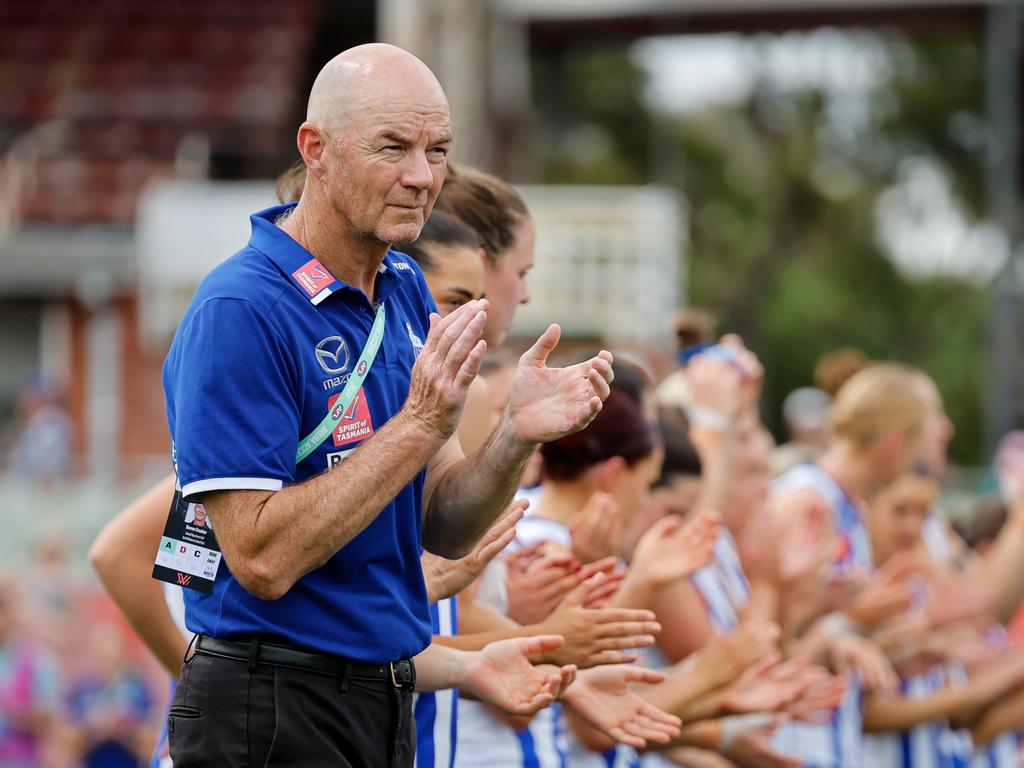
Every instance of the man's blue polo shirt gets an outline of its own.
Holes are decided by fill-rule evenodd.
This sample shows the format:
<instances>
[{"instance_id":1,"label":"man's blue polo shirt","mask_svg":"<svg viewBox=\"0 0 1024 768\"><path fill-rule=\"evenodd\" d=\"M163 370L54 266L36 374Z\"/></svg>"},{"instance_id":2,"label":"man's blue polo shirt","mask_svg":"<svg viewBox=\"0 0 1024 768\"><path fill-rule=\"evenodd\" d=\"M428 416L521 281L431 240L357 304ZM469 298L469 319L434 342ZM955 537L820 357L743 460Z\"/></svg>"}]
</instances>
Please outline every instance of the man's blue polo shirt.
<instances>
[{"instance_id":1,"label":"man's blue polo shirt","mask_svg":"<svg viewBox=\"0 0 1024 768\"><path fill-rule=\"evenodd\" d=\"M376 278L375 298L386 306L386 328L381 348L359 396L332 435L300 464L295 464L298 442L321 422L342 389L369 335L376 311L363 292L341 282L274 223L289 206L278 206L253 215L250 244L213 270L200 285L177 330L162 372L179 484L185 497L220 489L276 490L329 470L345 472L344 457L398 412L406 400L414 360L427 334L429 313L437 310L421 273L413 261L389 251ZM218 637L273 635L307 648L371 662L385 662L420 652L430 643L431 622L419 558L423 471L384 508L370 525L324 565L303 577L278 601L263 601L244 591L223 561L210 595L186 589L186 623L191 631ZM298 512L293 525L304 525Z\"/></svg>"}]
</instances>

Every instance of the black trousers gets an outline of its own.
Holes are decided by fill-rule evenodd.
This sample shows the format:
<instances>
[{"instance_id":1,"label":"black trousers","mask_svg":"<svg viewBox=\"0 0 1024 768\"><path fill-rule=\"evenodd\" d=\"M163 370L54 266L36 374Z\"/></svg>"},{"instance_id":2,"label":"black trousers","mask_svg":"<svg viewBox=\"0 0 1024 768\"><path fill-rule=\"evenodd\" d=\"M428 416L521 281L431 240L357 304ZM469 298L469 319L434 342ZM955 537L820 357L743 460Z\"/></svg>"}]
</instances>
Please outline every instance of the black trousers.
<instances>
[{"instance_id":1,"label":"black trousers","mask_svg":"<svg viewBox=\"0 0 1024 768\"><path fill-rule=\"evenodd\" d=\"M349 679L308 671L286 668L197 654L185 663L169 713L168 727L171 757L176 768L411 768L414 760L415 738L411 693L387 682Z\"/></svg>"}]
</instances>

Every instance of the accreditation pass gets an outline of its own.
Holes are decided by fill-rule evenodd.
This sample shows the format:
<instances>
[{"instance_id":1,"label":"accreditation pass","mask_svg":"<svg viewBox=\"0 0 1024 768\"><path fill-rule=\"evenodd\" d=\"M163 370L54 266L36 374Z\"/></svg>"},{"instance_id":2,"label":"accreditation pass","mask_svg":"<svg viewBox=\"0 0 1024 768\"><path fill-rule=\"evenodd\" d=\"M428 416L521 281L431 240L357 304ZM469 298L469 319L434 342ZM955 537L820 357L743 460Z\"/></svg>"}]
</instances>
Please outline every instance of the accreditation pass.
<instances>
[{"instance_id":1,"label":"accreditation pass","mask_svg":"<svg viewBox=\"0 0 1024 768\"><path fill-rule=\"evenodd\" d=\"M203 505L186 501L180 491L176 490L156 556L152 576L158 580L207 593L211 592L222 557L221 551Z\"/></svg>"}]
</instances>

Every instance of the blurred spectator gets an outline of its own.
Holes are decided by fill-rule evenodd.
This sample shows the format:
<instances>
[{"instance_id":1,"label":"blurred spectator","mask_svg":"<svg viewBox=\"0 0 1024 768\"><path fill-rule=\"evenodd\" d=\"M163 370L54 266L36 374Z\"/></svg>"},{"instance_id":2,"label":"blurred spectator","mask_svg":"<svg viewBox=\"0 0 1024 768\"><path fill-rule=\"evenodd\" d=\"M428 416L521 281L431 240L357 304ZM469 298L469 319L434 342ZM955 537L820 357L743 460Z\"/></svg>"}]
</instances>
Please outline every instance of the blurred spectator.
<instances>
[{"instance_id":1,"label":"blurred spectator","mask_svg":"<svg viewBox=\"0 0 1024 768\"><path fill-rule=\"evenodd\" d=\"M978 501L972 513L963 519L958 519L953 525L954 529L967 544L971 548L984 557L1000 532L1007 520L1007 509L1003 502L997 497L987 496Z\"/></svg>"},{"instance_id":2,"label":"blurred spectator","mask_svg":"<svg viewBox=\"0 0 1024 768\"><path fill-rule=\"evenodd\" d=\"M41 486L50 486L69 475L72 463L72 423L62 405L59 389L51 383L39 379L26 385L19 395L17 405L17 430L8 458L8 470L19 479Z\"/></svg>"},{"instance_id":3,"label":"blurred spectator","mask_svg":"<svg viewBox=\"0 0 1024 768\"><path fill-rule=\"evenodd\" d=\"M1020 496L1024 491L1021 481L1024 476L1024 431L1012 431L1004 436L997 449L994 463L994 467L1001 497L1008 503Z\"/></svg>"},{"instance_id":4,"label":"blurred spectator","mask_svg":"<svg viewBox=\"0 0 1024 768\"><path fill-rule=\"evenodd\" d=\"M667 376L658 386L655 391L655 402L660 409L685 409L691 401L690 391L682 368L691 353L715 342L716 322L714 316L704 310L693 308L681 312L676 319L674 330L677 342L677 357L680 367Z\"/></svg>"},{"instance_id":5,"label":"blurred spectator","mask_svg":"<svg viewBox=\"0 0 1024 768\"><path fill-rule=\"evenodd\" d=\"M0 764L6 768L34 768L45 764L46 739L56 726L60 694L60 681L56 662L42 644L20 629L17 589L12 578L0 574Z\"/></svg>"},{"instance_id":6,"label":"blurred spectator","mask_svg":"<svg viewBox=\"0 0 1024 768\"><path fill-rule=\"evenodd\" d=\"M814 376L814 381L817 388L823 391L830 397L834 398L839 390L846 381L861 370L869 365L870 361L865 354L858 349L851 347L841 347L822 356L815 367Z\"/></svg>"},{"instance_id":7,"label":"blurred spectator","mask_svg":"<svg viewBox=\"0 0 1024 768\"><path fill-rule=\"evenodd\" d=\"M65 527L52 527L41 534L31 552L30 561L25 567L25 583L31 585L31 603L25 606L23 613L23 624L63 657L65 650L74 654L72 629L75 619L75 605L82 574L76 574L71 563L69 544L72 532Z\"/></svg>"},{"instance_id":8,"label":"blurred spectator","mask_svg":"<svg viewBox=\"0 0 1024 768\"><path fill-rule=\"evenodd\" d=\"M155 704L145 678L131 661L132 657L122 629L115 622L107 620L92 625L87 637L88 663L71 686L67 699L67 707L77 750L84 768L133 768L143 765L153 744Z\"/></svg>"},{"instance_id":9,"label":"blurred spectator","mask_svg":"<svg viewBox=\"0 0 1024 768\"><path fill-rule=\"evenodd\" d=\"M775 449L772 459L772 467L773 475L778 476L800 463L814 460L820 456L826 446L829 411L831 397L821 390L814 387L801 387L790 393L783 402L782 410L790 441Z\"/></svg>"},{"instance_id":10,"label":"blurred spectator","mask_svg":"<svg viewBox=\"0 0 1024 768\"><path fill-rule=\"evenodd\" d=\"M697 308L692 308L683 311L678 315L675 324L675 333L679 350L681 351L696 345L710 343L714 337L717 323L714 317L710 312Z\"/></svg>"},{"instance_id":11,"label":"blurred spectator","mask_svg":"<svg viewBox=\"0 0 1024 768\"><path fill-rule=\"evenodd\" d=\"M701 483L701 461L696 449L690 440L685 428L681 427L676 419L663 418L658 420L658 431L663 451L663 455L658 478L653 483L641 509L630 526L624 533L623 551L633 551L643 534L658 521L672 513L685 518L694 508L700 495Z\"/></svg>"}]
</instances>

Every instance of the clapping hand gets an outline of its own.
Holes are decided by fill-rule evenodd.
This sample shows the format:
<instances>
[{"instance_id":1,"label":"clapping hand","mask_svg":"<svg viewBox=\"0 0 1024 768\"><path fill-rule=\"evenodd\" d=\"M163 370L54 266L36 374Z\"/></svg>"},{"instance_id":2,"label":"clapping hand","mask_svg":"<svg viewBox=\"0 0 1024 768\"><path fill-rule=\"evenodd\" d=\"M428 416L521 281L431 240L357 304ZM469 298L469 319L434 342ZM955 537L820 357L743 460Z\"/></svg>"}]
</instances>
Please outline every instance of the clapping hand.
<instances>
[{"instance_id":1,"label":"clapping hand","mask_svg":"<svg viewBox=\"0 0 1024 768\"><path fill-rule=\"evenodd\" d=\"M877 645L871 641L849 632L842 632L829 639L829 649L832 661L838 672L845 674L852 669L858 670L862 678L865 690L875 693L892 693L898 691L899 679L889 660Z\"/></svg>"},{"instance_id":2,"label":"clapping hand","mask_svg":"<svg viewBox=\"0 0 1024 768\"><path fill-rule=\"evenodd\" d=\"M469 387L478 372L487 344L480 339L487 317L488 301L474 300L466 303L442 318L436 313L430 315L430 327L423 347L412 370L408 396L401 412L421 425L426 433L443 441L452 435L458 423Z\"/></svg>"},{"instance_id":3,"label":"clapping hand","mask_svg":"<svg viewBox=\"0 0 1024 768\"><path fill-rule=\"evenodd\" d=\"M511 560L506 586L508 597L507 615L519 624L526 625L538 624L548 617L564 598L584 581L599 572L605 573L614 569L618 562L612 557L582 567L571 555L556 553L532 559L524 570L515 566L516 560L515 555Z\"/></svg>"},{"instance_id":4,"label":"clapping hand","mask_svg":"<svg viewBox=\"0 0 1024 768\"><path fill-rule=\"evenodd\" d=\"M707 681L711 690L729 684L760 660L777 652L781 631L778 625L773 622L759 620L745 622L728 634L711 637L696 654L696 667Z\"/></svg>"},{"instance_id":5,"label":"clapping hand","mask_svg":"<svg viewBox=\"0 0 1024 768\"><path fill-rule=\"evenodd\" d=\"M849 617L863 627L873 628L904 613L912 603L915 595L915 585L911 579L917 573L918 565L913 553L900 553L890 558L857 593L844 611Z\"/></svg>"},{"instance_id":6,"label":"clapping hand","mask_svg":"<svg viewBox=\"0 0 1024 768\"><path fill-rule=\"evenodd\" d=\"M579 513L570 521L569 526L572 536L572 552L579 562L584 564L596 561L605 557L618 555L623 525L618 505L611 495L598 491L592 495Z\"/></svg>"},{"instance_id":7,"label":"clapping hand","mask_svg":"<svg viewBox=\"0 0 1024 768\"><path fill-rule=\"evenodd\" d=\"M796 699L806 687L806 683L802 680L798 669L791 665L780 665L781 653L774 651L749 668L724 690L722 696L722 708L730 714L738 714L779 711Z\"/></svg>"},{"instance_id":8,"label":"clapping hand","mask_svg":"<svg viewBox=\"0 0 1024 768\"><path fill-rule=\"evenodd\" d=\"M534 445L555 440L584 428L593 420L610 392L612 354L605 351L582 363L565 368L550 368L545 363L560 339L560 327L552 324L527 352L522 355L512 381L506 410L507 422L516 441L524 445Z\"/></svg>"},{"instance_id":9,"label":"clapping hand","mask_svg":"<svg viewBox=\"0 0 1024 768\"><path fill-rule=\"evenodd\" d=\"M833 710L838 707L846 693L846 684L845 680L832 674L822 667L810 664L802 671L802 677L805 683L804 689L799 696L785 707L785 711L792 715L794 719L815 724L825 724L831 720Z\"/></svg>"},{"instance_id":10,"label":"clapping hand","mask_svg":"<svg viewBox=\"0 0 1024 768\"><path fill-rule=\"evenodd\" d=\"M421 564L427 588L429 602L433 603L459 593L473 582L487 566L514 538L516 531L515 526L522 517L529 503L525 500L517 500L512 503L504 515L491 527L469 555L457 560L450 560L425 551L421 555Z\"/></svg>"},{"instance_id":11,"label":"clapping hand","mask_svg":"<svg viewBox=\"0 0 1024 768\"><path fill-rule=\"evenodd\" d=\"M704 511L688 522L676 515L670 515L656 522L640 539L634 551L631 561L629 578L634 578L650 587L657 587L688 577L708 563L712 557L714 544L718 535L721 519L716 511Z\"/></svg>"},{"instance_id":12,"label":"clapping hand","mask_svg":"<svg viewBox=\"0 0 1024 768\"><path fill-rule=\"evenodd\" d=\"M466 689L480 699L510 714L531 715L552 703L575 670L572 666L557 668L537 668L529 662L528 656L550 652L562 645L563 639L557 636L535 636L526 638L517 638L493 642L473 654L474 658L464 670L460 687Z\"/></svg>"},{"instance_id":13,"label":"clapping hand","mask_svg":"<svg viewBox=\"0 0 1024 768\"><path fill-rule=\"evenodd\" d=\"M604 666L579 672L576 681L562 698L571 711L592 727L618 742L641 749L650 742L666 744L680 732L681 720L649 704L632 690L631 684L638 683L652 684L664 681L664 675L657 671L631 666ZM585 747L601 749L604 745L596 743L591 746L586 743L585 734L581 733Z\"/></svg>"},{"instance_id":14,"label":"clapping hand","mask_svg":"<svg viewBox=\"0 0 1024 768\"><path fill-rule=\"evenodd\" d=\"M571 592L548 618L536 627L539 633L563 636L565 644L544 658L561 664L573 664L582 669L600 665L628 663L636 660L636 654L629 652L633 649L652 646L661 627L655 620L655 615L652 611L633 609L588 608L592 593L600 591L608 576L599 572Z\"/></svg>"}]
</instances>

